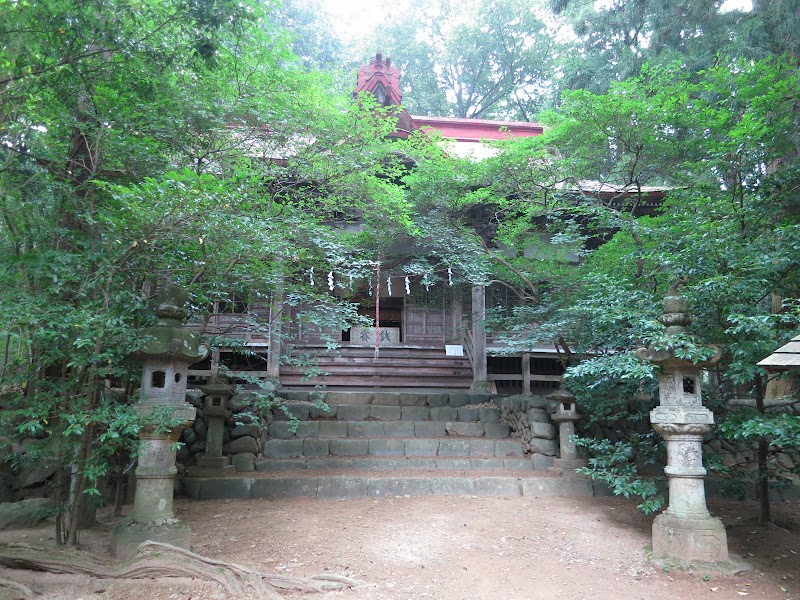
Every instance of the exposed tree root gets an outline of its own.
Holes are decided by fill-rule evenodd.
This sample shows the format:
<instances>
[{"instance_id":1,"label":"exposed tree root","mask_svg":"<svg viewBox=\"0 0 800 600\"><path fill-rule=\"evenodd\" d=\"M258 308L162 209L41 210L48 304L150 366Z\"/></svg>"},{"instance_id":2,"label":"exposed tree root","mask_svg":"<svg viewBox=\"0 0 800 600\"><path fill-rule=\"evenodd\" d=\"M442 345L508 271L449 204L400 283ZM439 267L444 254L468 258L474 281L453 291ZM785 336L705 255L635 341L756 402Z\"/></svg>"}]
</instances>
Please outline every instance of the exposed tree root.
<instances>
[{"instance_id":1,"label":"exposed tree root","mask_svg":"<svg viewBox=\"0 0 800 600\"><path fill-rule=\"evenodd\" d=\"M25 599L34 597L33 593L28 587L24 585L10 580L4 579L0 579L0 589L4 589L3 588L15 591L18 595Z\"/></svg>"},{"instance_id":2,"label":"exposed tree root","mask_svg":"<svg viewBox=\"0 0 800 600\"><path fill-rule=\"evenodd\" d=\"M241 565L215 560L169 544L148 541L141 544L133 557L122 563L106 562L75 551L60 551L34 547L22 544L0 545L0 566L61 574L87 575L95 578L112 580L187 577L219 584L232 597L243 598L250 594L258 598L281 600L278 589L308 592L321 592L357 586L362 582L347 577L336 575L320 575L309 577L296 577L272 574L248 568ZM22 593L33 594L24 586L8 581L9 586Z\"/></svg>"}]
</instances>

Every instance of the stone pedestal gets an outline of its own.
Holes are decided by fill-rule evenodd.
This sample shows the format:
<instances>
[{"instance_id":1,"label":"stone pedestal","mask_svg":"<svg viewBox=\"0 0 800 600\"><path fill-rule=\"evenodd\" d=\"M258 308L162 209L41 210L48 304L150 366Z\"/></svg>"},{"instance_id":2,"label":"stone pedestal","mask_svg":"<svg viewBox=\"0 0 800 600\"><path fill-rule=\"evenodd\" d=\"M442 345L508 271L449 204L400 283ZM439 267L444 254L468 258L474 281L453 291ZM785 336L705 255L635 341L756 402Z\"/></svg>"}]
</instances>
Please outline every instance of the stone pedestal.
<instances>
[{"instance_id":1,"label":"stone pedestal","mask_svg":"<svg viewBox=\"0 0 800 600\"><path fill-rule=\"evenodd\" d=\"M223 456L224 434L224 427L227 414L227 400L234 395L233 386L220 383L214 383L200 387L206 395L203 412L208 421L208 429L206 437L206 449L204 455L196 458L197 465L189 468L188 473L189 477L216 477L235 472L235 468L231 463L230 456Z\"/></svg>"},{"instance_id":2,"label":"stone pedestal","mask_svg":"<svg viewBox=\"0 0 800 600\"><path fill-rule=\"evenodd\" d=\"M551 419L559 423L560 457L553 460L553 470L570 471L586 466L587 462L579 457L578 451L574 441L575 429L575 423L582 417L577 412L575 395L565 389L560 389L548 395L548 399L556 403L556 413L551 415Z\"/></svg>"},{"instance_id":3,"label":"stone pedestal","mask_svg":"<svg viewBox=\"0 0 800 600\"><path fill-rule=\"evenodd\" d=\"M187 314L183 307L186 292L166 285L160 294L160 302L156 312L160 322L143 332L145 342L138 354L144 361L140 398L134 409L144 421L139 434L138 465L135 472L136 484L132 514L115 527L112 533L112 551L115 557L125 559L133 555L140 543L149 540L163 542L190 549L191 529L174 517L173 506L174 481L176 474L174 445L182 432L195 418L195 408L185 401L188 365L204 358L208 350L199 346L194 334L182 327L181 320Z\"/></svg>"},{"instance_id":4,"label":"stone pedestal","mask_svg":"<svg viewBox=\"0 0 800 600\"><path fill-rule=\"evenodd\" d=\"M665 472L669 482L669 507L655 518L653 525L653 554L657 557L667 557L683 561L724 562L729 560L725 529L720 520L711 516L707 510L704 487L704 478L707 472L702 463L702 440L713 427L713 414L702 405L700 369L713 365L719 358L719 349L715 349L709 359L701 362L693 362L677 357L674 346L655 350L644 348L637 351L639 358L660 366L659 381L660 405L650 413L651 426L662 435L666 443L668 456ZM668 295L663 302L664 312L660 319L667 327L667 338L686 333L686 326L691 322L686 299L676 294Z\"/></svg>"}]
</instances>

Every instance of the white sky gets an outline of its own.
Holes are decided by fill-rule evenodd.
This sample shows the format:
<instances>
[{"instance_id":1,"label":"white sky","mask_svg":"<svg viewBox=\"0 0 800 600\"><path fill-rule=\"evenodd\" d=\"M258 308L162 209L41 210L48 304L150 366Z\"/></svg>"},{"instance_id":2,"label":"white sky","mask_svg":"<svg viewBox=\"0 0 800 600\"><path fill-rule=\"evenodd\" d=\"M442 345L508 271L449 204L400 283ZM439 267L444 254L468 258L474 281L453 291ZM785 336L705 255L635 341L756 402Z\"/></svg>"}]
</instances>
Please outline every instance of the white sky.
<instances>
[{"instance_id":1,"label":"white sky","mask_svg":"<svg viewBox=\"0 0 800 600\"><path fill-rule=\"evenodd\" d=\"M408 0L385 0L379 3L372 0L322 0L323 5L331 17L331 21L336 31L344 41L348 42L360 40L372 33L381 21L387 18L391 19L408 9Z\"/></svg>"}]
</instances>

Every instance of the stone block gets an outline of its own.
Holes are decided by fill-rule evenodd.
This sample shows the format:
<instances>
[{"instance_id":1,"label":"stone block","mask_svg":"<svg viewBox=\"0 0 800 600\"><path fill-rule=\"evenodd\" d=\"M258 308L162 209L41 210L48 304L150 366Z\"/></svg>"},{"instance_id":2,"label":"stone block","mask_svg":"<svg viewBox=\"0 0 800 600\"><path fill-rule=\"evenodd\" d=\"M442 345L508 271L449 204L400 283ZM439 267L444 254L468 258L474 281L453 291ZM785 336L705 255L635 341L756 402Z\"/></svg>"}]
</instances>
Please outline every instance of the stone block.
<instances>
[{"instance_id":1,"label":"stone block","mask_svg":"<svg viewBox=\"0 0 800 600\"><path fill-rule=\"evenodd\" d=\"M338 405L333 404L331 405L324 405L320 407L312 405L309 406L309 415L311 419L334 419L337 417Z\"/></svg>"},{"instance_id":2,"label":"stone block","mask_svg":"<svg viewBox=\"0 0 800 600\"><path fill-rule=\"evenodd\" d=\"M309 400L309 391L303 391L292 390L284 392L285 397L290 401L295 402L304 402Z\"/></svg>"},{"instance_id":3,"label":"stone block","mask_svg":"<svg viewBox=\"0 0 800 600\"><path fill-rule=\"evenodd\" d=\"M319 478L317 490L317 497L323 499L348 499L365 498L368 494L368 479L363 477L341 476L323 476Z\"/></svg>"},{"instance_id":4,"label":"stone block","mask_svg":"<svg viewBox=\"0 0 800 600\"><path fill-rule=\"evenodd\" d=\"M523 404L526 409L536 408L539 409L548 409L550 402L547 398L540 396L525 396L524 399Z\"/></svg>"},{"instance_id":5,"label":"stone block","mask_svg":"<svg viewBox=\"0 0 800 600\"><path fill-rule=\"evenodd\" d=\"M437 468L437 459L432 457L409 457L404 460L398 462L398 469L434 470Z\"/></svg>"},{"instance_id":6,"label":"stone block","mask_svg":"<svg viewBox=\"0 0 800 600\"><path fill-rule=\"evenodd\" d=\"M429 420L429 408L425 406L402 406L401 408L402 420L413 421L425 421Z\"/></svg>"},{"instance_id":7,"label":"stone block","mask_svg":"<svg viewBox=\"0 0 800 600\"><path fill-rule=\"evenodd\" d=\"M260 461L256 463L256 472L269 472L292 471L302 470L306 469L306 461L301 459L284 459L282 460L272 459L270 460Z\"/></svg>"},{"instance_id":8,"label":"stone block","mask_svg":"<svg viewBox=\"0 0 800 600\"><path fill-rule=\"evenodd\" d=\"M437 495L448 495L469 496L474 495L474 480L470 477L445 477L432 480L431 493Z\"/></svg>"},{"instance_id":9,"label":"stone block","mask_svg":"<svg viewBox=\"0 0 800 600\"><path fill-rule=\"evenodd\" d=\"M502 470L508 468L505 463L506 459L498 458L471 458L470 461L473 469L484 470Z\"/></svg>"},{"instance_id":10,"label":"stone block","mask_svg":"<svg viewBox=\"0 0 800 600\"><path fill-rule=\"evenodd\" d=\"M499 409L494 407L479 407L479 415L478 419L484 423L495 423L499 422L501 414Z\"/></svg>"},{"instance_id":11,"label":"stone block","mask_svg":"<svg viewBox=\"0 0 800 600\"><path fill-rule=\"evenodd\" d=\"M296 419L301 421L310 419L310 414L309 409L310 405L306 403L295 403L291 402L284 405L291 416Z\"/></svg>"},{"instance_id":12,"label":"stone block","mask_svg":"<svg viewBox=\"0 0 800 600\"><path fill-rule=\"evenodd\" d=\"M459 471L470 471L473 467L472 461L467 458L439 458L436 462L436 468L440 470Z\"/></svg>"},{"instance_id":13,"label":"stone block","mask_svg":"<svg viewBox=\"0 0 800 600\"><path fill-rule=\"evenodd\" d=\"M652 529L653 555L657 557L668 557L685 561L699 561L708 563L729 561L726 531L721 521L717 518L695 519L688 519L678 518L662 513L655 518Z\"/></svg>"},{"instance_id":14,"label":"stone block","mask_svg":"<svg viewBox=\"0 0 800 600\"><path fill-rule=\"evenodd\" d=\"M539 453L548 456L556 456L558 452L558 445L555 441L541 438L532 438L530 441L530 449L531 453Z\"/></svg>"},{"instance_id":15,"label":"stone block","mask_svg":"<svg viewBox=\"0 0 800 600\"><path fill-rule=\"evenodd\" d=\"M319 471L337 471L350 470L354 469L354 459L350 458L334 458L327 457L319 459L309 459L306 463L306 467L308 470Z\"/></svg>"},{"instance_id":16,"label":"stone block","mask_svg":"<svg viewBox=\"0 0 800 600\"><path fill-rule=\"evenodd\" d=\"M261 428L255 425L248 424L246 425L237 425L232 429L231 434L231 439L236 439L245 436L249 436L257 439L260 435Z\"/></svg>"},{"instance_id":17,"label":"stone block","mask_svg":"<svg viewBox=\"0 0 800 600\"><path fill-rule=\"evenodd\" d=\"M236 472L255 472L255 467L256 455L252 453L239 453L233 455L232 460L233 465L235 468Z\"/></svg>"},{"instance_id":18,"label":"stone block","mask_svg":"<svg viewBox=\"0 0 800 600\"><path fill-rule=\"evenodd\" d=\"M264 445L263 453L266 458L299 458L303 456L303 445L306 440L282 440L276 439L274 440L268 440Z\"/></svg>"},{"instance_id":19,"label":"stone block","mask_svg":"<svg viewBox=\"0 0 800 600\"><path fill-rule=\"evenodd\" d=\"M394 406L372 405L369 411L369 417L381 421L396 421L401 419L401 406Z\"/></svg>"},{"instance_id":20,"label":"stone block","mask_svg":"<svg viewBox=\"0 0 800 600\"><path fill-rule=\"evenodd\" d=\"M327 392L325 395L325 403L329 406L336 406L340 404L355 404L355 402L350 402L351 398L350 393L346 392Z\"/></svg>"},{"instance_id":21,"label":"stone block","mask_svg":"<svg viewBox=\"0 0 800 600\"><path fill-rule=\"evenodd\" d=\"M534 422L550 424L551 420L550 415L548 411L544 409L536 408L531 408L527 410L527 416L530 422L534 423Z\"/></svg>"},{"instance_id":22,"label":"stone block","mask_svg":"<svg viewBox=\"0 0 800 600\"><path fill-rule=\"evenodd\" d=\"M380 498L384 497L405 496L425 496L433 494L433 480L426 478L408 478L392 478L370 479L368 483L368 493L369 497L376 497Z\"/></svg>"},{"instance_id":23,"label":"stone block","mask_svg":"<svg viewBox=\"0 0 800 600\"><path fill-rule=\"evenodd\" d=\"M513 477L481 477L474 480L474 494L480 496L495 496L516 497L522 495L522 487L520 479Z\"/></svg>"},{"instance_id":24,"label":"stone block","mask_svg":"<svg viewBox=\"0 0 800 600\"><path fill-rule=\"evenodd\" d=\"M397 438L407 438L414 437L414 423L409 421L396 421L392 422L388 422L384 423L384 433L386 437Z\"/></svg>"},{"instance_id":25,"label":"stone block","mask_svg":"<svg viewBox=\"0 0 800 600\"><path fill-rule=\"evenodd\" d=\"M343 404L338 406L337 419L340 421L362 421L369 418L371 406L369 405L345 405Z\"/></svg>"},{"instance_id":26,"label":"stone block","mask_svg":"<svg viewBox=\"0 0 800 600\"><path fill-rule=\"evenodd\" d=\"M503 461L505 469L522 470L534 470L534 466L532 461L528 458L504 458Z\"/></svg>"},{"instance_id":27,"label":"stone block","mask_svg":"<svg viewBox=\"0 0 800 600\"><path fill-rule=\"evenodd\" d=\"M281 477L274 477L255 479L252 488L252 499L282 499L304 497L316 498L317 494L318 482L318 477Z\"/></svg>"},{"instance_id":28,"label":"stone block","mask_svg":"<svg viewBox=\"0 0 800 600\"><path fill-rule=\"evenodd\" d=\"M303 441L302 452L304 457L323 457L329 455L329 447L330 441L327 439L308 438Z\"/></svg>"},{"instance_id":29,"label":"stone block","mask_svg":"<svg viewBox=\"0 0 800 600\"><path fill-rule=\"evenodd\" d=\"M400 406L427 406L427 393L411 392L405 392L400 394Z\"/></svg>"},{"instance_id":30,"label":"stone block","mask_svg":"<svg viewBox=\"0 0 800 600\"><path fill-rule=\"evenodd\" d=\"M368 440L364 439L332 439L330 442L330 454L333 456L364 456L368 454Z\"/></svg>"},{"instance_id":31,"label":"stone block","mask_svg":"<svg viewBox=\"0 0 800 600\"><path fill-rule=\"evenodd\" d=\"M485 423L484 427L485 431L485 435L487 438L498 439L504 439L510 437L510 427L507 423Z\"/></svg>"},{"instance_id":32,"label":"stone block","mask_svg":"<svg viewBox=\"0 0 800 600\"><path fill-rule=\"evenodd\" d=\"M405 452L405 444L404 440L396 439L372 439L368 441L368 454L372 456L403 456Z\"/></svg>"},{"instance_id":33,"label":"stone block","mask_svg":"<svg viewBox=\"0 0 800 600\"><path fill-rule=\"evenodd\" d=\"M361 421L357 422L347 422L347 431L348 437L354 438L377 437L382 437L384 434L384 423L377 421Z\"/></svg>"},{"instance_id":34,"label":"stone block","mask_svg":"<svg viewBox=\"0 0 800 600\"><path fill-rule=\"evenodd\" d=\"M401 458L355 458L353 461L353 469L363 471L374 471L379 472L394 471L398 469L399 462L405 459Z\"/></svg>"},{"instance_id":35,"label":"stone block","mask_svg":"<svg viewBox=\"0 0 800 600\"><path fill-rule=\"evenodd\" d=\"M495 456L495 440L487 439L482 439L478 440L470 440L470 449L469 456L480 456L491 457Z\"/></svg>"},{"instance_id":36,"label":"stone block","mask_svg":"<svg viewBox=\"0 0 800 600\"><path fill-rule=\"evenodd\" d=\"M243 478L209 478L205 479L200 479L201 483L199 491L199 495L197 499L202 500L227 499L238 499L242 500L251 498L251 487L254 480Z\"/></svg>"},{"instance_id":37,"label":"stone block","mask_svg":"<svg viewBox=\"0 0 800 600\"><path fill-rule=\"evenodd\" d=\"M469 406L464 407L457 408L457 420L463 422L474 422L478 421L479 417L480 409L477 407Z\"/></svg>"},{"instance_id":38,"label":"stone block","mask_svg":"<svg viewBox=\"0 0 800 600\"><path fill-rule=\"evenodd\" d=\"M535 453L531 455L534 469L539 470L547 470L553 467L554 461L554 457L545 455L540 453Z\"/></svg>"},{"instance_id":39,"label":"stone block","mask_svg":"<svg viewBox=\"0 0 800 600\"><path fill-rule=\"evenodd\" d=\"M438 456L440 441L436 439L408 439L404 441L404 454L408 457L429 457Z\"/></svg>"},{"instance_id":40,"label":"stone block","mask_svg":"<svg viewBox=\"0 0 800 600\"><path fill-rule=\"evenodd\" d=\"M386 392L374 392L372 399L372 404L376 405L393 406L400 406L400 393Z\"/></svg>"},{"instance_id":41,"label":"stone block","mask_svg":"<svg viewBox=\"0 0 800 600\"><path fill-rule=\"evenodd\" d=\"M319 421L319 438L338 438L347 436L347 422L331 421Z\"/></svg>"},{"instance_id":42,"label":"stone block","mask_svg":"<svg viewBox=\"0 0 800 600\"><path fill-rule=\"evenodd\" d=\"M582 478L566 477L544 477L524 478L522 481L523 495L527 497L572 497L593 496L591 480Z\"/></svg>"},{"instance_id":43,"label":"stone block","mask_svg":"<svg viewBox=\"0 0 800 600\"><path fill-rule=\"evenodd\" d=\"M438 456L458 456L465 457L469 456L470 446L470 440L458 439L444 439L439 442Z\"/></svg>"},{"instance_id":44,"label":"stone block","mask_svg":"<svg viewBox=\"0 0 800 600\"><path fill-rule=\"evenodd\" d=\"M256 454L260 452L260 449L258 441L252 437L248 436L244 436L233 440L223 448L223 452L226 453L235 454L245 452Z\"/></svg>"},{"instance_id":45,"label":"stone block","mask_svg":"<svg viewBox=\"0 0 800 600\"><path fill-rule=\"evenodd\" d=\"M547 423L535 422L531 422L531 436L538 438L551 439L549 440L555 439L556 433L556 428L551 424Z\"/></svg>"},{"instance_id":46,"label":"stone block","mask_svg":"<svg viewBox=\"0 0 800 600\"><path fill-rule=\"evenodd\" d=\"M485 393L470 393L470 404L476 405L479 404L483 404L491 401L492 397L491 394Z\"/></svg>"},{"instance_id":47,"label":"stone block","mask_svg":"<svg viewBox=\"0 0 800 600\"><path fill-rule=\"evenodd\" d=\"M445 423L440 421L418 421L414 423L414 433L415 437L426 438L444 437L446 434L446 430Z\"/></svg>"},{"instance_id":48,"label":"stone block","mask_svg":"<svg viewBox=\"0 0 800 600\"><path fill-rule=\"evenodd\" d=\"M315 438L319 437L320 423L312 421L302 421L297 424L297 428L294 435L299 439L311 438Z\"/></svg>"},{"instance_id":49,"label":"stone block","mask_svg":"<svg viewBox=\"0 0 800 600\"><path fill-rule=\"evenodd\" d=\"M433 393L427 395L427 405L430 407L442 407L447 406L448 401L449 397L447 393Z\"/></svg>"},{"instance_id":50,"label":"stone block","mask_svg":"<svg viewBox=\"0 0 800 600\"><path fill-rule=\"evenodd\" d=\"M510 456L520 457L524 456L524 452L522 444L519 440L495 440L495 456L500 457L512 457Z\"/></svg>"},{"instance_id":51,"label":"stone block","mask_svg":"<svg viewBox=\"0 0 800 600\"><path fill-rule=\"evenodd\" d=\"M430 420L447 421L454 421L458 420L458 410L459 409L447 406L442 407L436 407L429 409Z\"/></svg>"},{"instance_id":52,"label":"stone block","mask_svg":"<svg viewBox=\"0 0 800 600\"><path fill-rule=\"evenodd\" d=\"M456 408L469 405L471 402L471 394L464 392L454 392L449 394L448 405Z\"/></svg>"},{"instance_id":53,"label":"stone block","mask_svg":"<svg viewBox=\"0 0 800 600\"><path fill-rule=\"evenodd\" d=\"M289 421L275 421L269 426L268 433L269 438L274 439L292 439L295 437L295 433L290 426Z\"/></svg>"},{"instance_id":54,"label":"stone block","mask_svg":"<svg viewBox=\"0 0 800 600\"><path fill-rule=\"evenodd\" d=\"M485 427L483 423L446 422L446 427L447 435L454 437L482 437L485 433Z\"/></svg>"}]
</instances>

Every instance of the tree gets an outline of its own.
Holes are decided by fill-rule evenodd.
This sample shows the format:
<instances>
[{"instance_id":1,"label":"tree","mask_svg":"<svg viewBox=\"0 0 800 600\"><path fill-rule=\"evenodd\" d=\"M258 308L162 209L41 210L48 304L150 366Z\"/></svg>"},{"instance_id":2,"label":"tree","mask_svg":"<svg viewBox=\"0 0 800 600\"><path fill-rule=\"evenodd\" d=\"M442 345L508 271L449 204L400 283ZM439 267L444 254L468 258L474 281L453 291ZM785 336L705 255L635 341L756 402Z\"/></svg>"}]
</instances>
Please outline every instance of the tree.
<instances>
[{"instance_id":1,"label":"tree","mask_svg":"<svg viewBox=\"0 0 800 600\"><path fill-rule=\"evenodd\" d=\"M646 317L669 283L682 276L686 282L684 293L692 300L695 333L706 343L721 344L724 353L710 396L724 401L741 393L754 397L756 413L732 414L730 423L721 427L722 434L754 440L759 431L757 466L763 520L769 520L767 486L770 475L769 455L798 444L788 417L766 413L764 399L767 374L755 364L788 338L799 321L796 298L800 295L800 275L796 259L800 232L796 214L798 170L789 157L797 156L797 141L794 136L798 115L791 90L798 86L796 65L774 58L756 63L720 64L705 71L699 82L676 70L646 70L643 77L611 86L608 95L596 96L581 91L567 95L552 136L574 171L636 189L648 174L672 188L662 216L627 221L615 216L611 222L617 231L611 243L595 251L582 266L580 296L559 294L550 314L551 322L564 330L566 339L583 340L596 357L568 371L568 376L584 399L597 392L599 383L640 381L642 373L621 349L652 340L657 330ZM624 410L629 392L619 397L618 408Z\"/></svg>"},{"instance_id":2,"label":"tree","mask_svg":"<svg viewBox=\"0 0 800 600\"><path fill-rule=\"evenodd\" d=\"M753 10L746 12L738 10L722 12L722 2L701 2L694 0L683 0L675 2L660 2L648 0L618 0L606 3L583 3L566 0L551 0L550 6L556 15L569 23L579 39L582 50L568 58L563 66L565 76L561 83L562 89L584 89L603 93L614 82L638 75L643 65L666 65L679 60L690 73L701 71L719 57L724 61L746 58L756 60L787 53L797 57L798 43L796 23L796 3L779 0L754 3Z\"/></svg>"},{"instance_id":3,"label":"tree","mask_svg":"<svg viewBox=\"0 0 800 600\"><path fill-rule=\"evenodd\" d=\"M0 13L0 30L8 41L0 50L0 138L5 154L0 175L0 317L6 350L2 368L3 418L11 430L41 439L41 456L75 468L72 486L60 468L55 493L69 513L58 512L57 540L76 543L78 507L89 493L98 494L96 482L129 451L139 425L128 409L137 386L138 369L129 357L140 342L136 333L150 318L146 299L164 280L190 287L196 313L236 288L252 294L267 293L276 280L321 261L345 260L358 253L357 240L345 239L322 221L345 205L363 208L380 202L383 221L404 211L383 175L394 165L381 136L390 125L367 106L358 108L318 87L319 77L299 70L299 62L287 47L288 38L260 5L237 2L77 2L54 0L7 5ZM329 318L353 318L351 307L331 305ZM294 298L315 298L308 286L295 285ZM122 388L118 394L106 389L109 383Z\"/></svg>"},{"instance_id":4,"label":"tree","mask_svg":"<svg viewBox=\"0 0 800 600\"><path fill-rule=\"evenodd\" d=\"M381 31L378 42L385 54L393 57L403 76L404 104L414 114L443 115L474 118L511 118L529 120L549 102L548 84L553 76L552 65L558 48L545 23L536 15L541 11L534 2L526 0L466 0L461 2L414 3L407 16L391 27Z\"/></svg>"}]
</instances>

